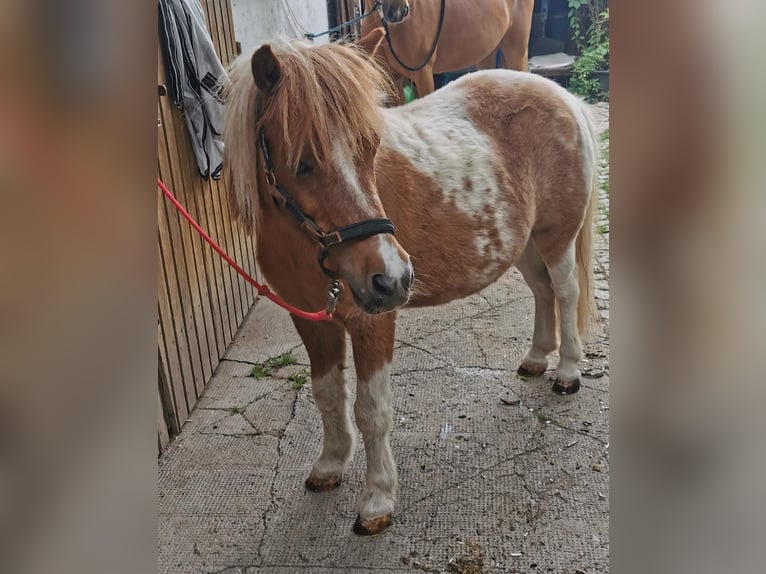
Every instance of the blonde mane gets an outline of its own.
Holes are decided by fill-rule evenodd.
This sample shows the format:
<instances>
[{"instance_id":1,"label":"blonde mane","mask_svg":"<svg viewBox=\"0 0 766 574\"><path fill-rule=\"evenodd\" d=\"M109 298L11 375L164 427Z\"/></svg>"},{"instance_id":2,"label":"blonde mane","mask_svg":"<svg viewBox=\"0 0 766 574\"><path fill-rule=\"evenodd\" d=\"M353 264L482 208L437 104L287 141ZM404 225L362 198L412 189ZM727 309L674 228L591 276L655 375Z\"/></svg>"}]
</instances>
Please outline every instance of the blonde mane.
<instances>
[{"instance_id":1,"label":"blonde mane","mask_svg":"<svg viewBox=\"0 0 766 574\"><path fill-rule=\"evenodd\" d=\"M281 78L271 94L262 94L255 84L251 69L252 54L242 55L229 68L230 83L227 90L224 135L225 153L224 164L229 183L229 202L235 216L251 231L257 231L258 212L256 196L259 178L260 157L256 136L263 125L276 130L281 141L282 157L272 158L294 170L304 154L309 153L320 166L331 156L333 147L340 145L350 157L356 156L361 149L377 140L382 122L380 107L383 99L394 92L389 78L369 56L351 45L337 44L314 45L304 41L276 39L270 45L281 66Z\"/></svg>"}]
</instances>

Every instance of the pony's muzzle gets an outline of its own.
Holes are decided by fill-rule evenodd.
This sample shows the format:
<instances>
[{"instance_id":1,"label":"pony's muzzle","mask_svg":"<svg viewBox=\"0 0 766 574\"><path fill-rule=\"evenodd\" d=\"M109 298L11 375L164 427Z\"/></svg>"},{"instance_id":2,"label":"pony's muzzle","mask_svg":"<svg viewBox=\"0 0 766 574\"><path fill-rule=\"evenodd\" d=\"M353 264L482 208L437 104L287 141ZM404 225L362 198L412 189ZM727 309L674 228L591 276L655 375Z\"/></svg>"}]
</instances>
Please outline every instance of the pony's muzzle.
<instances>
[{"instance_id":1,"label":"pony's muzzle","mask_svg":"<svg viewBox=\"0 0 766 574\"><path fill-rule=\"evenodd\" d=\"M401 247L392 235L383 234L362 241L339 245L329 254L328 259L333 258L333 263L337 265L338 273L346 282L357 305L366 313L373 314L388 312L408 302L414 279L414 271L408 254Z\"/></svg>"},{"instance_id":2,"label":"pony's muzzle","mask_svg":"<svg viewBox=\"0 0 766 574\"><path fill-rule=\"evenodd\" d=\"M406 303L409 297L409 292L414 276L412 267L409 263L402 274L398 276L391 275L386 273L380 273L372 274L368 280L368 287L371 297L373 306L383 311L392 309L404 303Z\"/></svg>"}]
</instances>

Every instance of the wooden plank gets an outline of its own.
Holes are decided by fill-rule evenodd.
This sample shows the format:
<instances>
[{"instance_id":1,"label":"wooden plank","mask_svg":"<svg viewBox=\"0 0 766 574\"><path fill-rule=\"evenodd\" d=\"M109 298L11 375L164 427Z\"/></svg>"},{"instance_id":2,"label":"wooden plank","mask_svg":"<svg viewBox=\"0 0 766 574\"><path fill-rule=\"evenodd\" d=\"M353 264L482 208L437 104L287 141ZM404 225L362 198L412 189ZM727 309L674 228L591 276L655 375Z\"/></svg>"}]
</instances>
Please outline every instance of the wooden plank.
<instances>
[{"instance_id":1,"label":"wooden plank","mask_svg":"<svg viewBox=\"0 0 766 574\"><path fill-rule=\"evenodd\" d=\"M221 21L220 14L220 0L207 0L208 5L211 18L208 22L208 26L211 32L211 34L215 39L216 51L220 60L225 66L227 62L227 57L226 40Z\"/></svg>"},{"instance_id":2,"label":"wooden plank","mask_svg":"<svg viewBox=\"0 0 766 574\"><path fill-rule=\"evenodd\" d=\"M182 294L188 286L188 293L184 300L191 312L187 326L188 335L187 339L191 344L189 349L193 366L199 364L199 369L195 370L194 389L197 397L202 393L205 384L212 374L213 364L217 364L217 348L207 279L204 275L204 256L202 250L202 240L186 221L173 211L168 211L168 219L177 219L181 241L175 248L181 247L185 264L185 274L178 273ZM193 155L183 119L178 109L166 98L162 98L160 104L163 137L160 146L164 143L167 154L160 153L160 167L164 172L172 174L172 191L195 219L198 215L194 192L201 187L196 161L190 160ZM158 74L164 76L161 64Z\"/></svg>"},{"instance_id":3,"label":"wooden plank","mask_svg":"<svg viewBox=\"0 0 766 574\"><path fill-rule=\"evenodd\" d=\"M218 56L224 64L228 61L230 54L222 21L221 0L205 0L205 6L208 29L215 45ZM240 238L232 226L224 191L219 182L213 181L210 186L218 196L219 200L218 205L221 211L226 237L226 251L242 266L242 252ZM244 279L235 274L231 276L236 283L236 290L233 285L232 294L236 298L234 307L237 327L241 322L248 307L247 296L247 286Z\"/></svg>"},{"instance_id":4,"label":"wooden plank","mask_svg":"<svg viewBox=\"0 0 766 574\"><path fill-rule=\"evenodd\" d=\"M170 438L167 424L165 419L162 401L158 390L158 454L161 454L165 447L169 444Z\"/></svg>"},{"instance_id":5,"label":"wooden plank","mask_svg":"<svg viewBox=\"0 0 766 574\"><path fill-rule=\"evenodd\" d=\"M168 311L167 298L158 294L158 309L161 304L164 308L159 312L158 331L158 342L159 390L167 421L173 434L177 434L186 418L186 413L182 413L186 408L183 392L183 383L179 384L177 394L174 389L171 377L171 369L175 369L175 373L180 379L180 371L178 363L178 350L172 347L168 350L168 342L163 331L163 325L169 315ZM165 280L161 261L158 276L159 281ZM179 408L176 398L180 399L183 408ZM165 287L160 283L159 290ZM160 253L158 259L162 257ZM172 356L172 361L168 356Z\"/></svg>"},{"instance_id":6,"label":"wooden plank","mask_svg":"<svg viewBox=\"0 0 766 574\"><path fill-rule=\"evenodd\" d=\"M209 249L195 230L185 220L180 223L190 243L191 253L187 253L192 258L187 260L189 267L188 279L190 283L195 312L195 322L198 334L203 372L203 380L195 381L198 397L204 388L205 383L210 377L219 359L213 315L211 288L206 271L205 252ZM187 138L177 138L178 130L183 130L182 135L186 136L182 118L166 101L162 107L162 117L166 128L170 127L168 116L173 115L174 138L166 138L170 171L174 174L174 182L182 181L181 188L172 190L193 218L200 221L200 214L197 198L202 190L202 180L199 176L195 165L189 165L188 158L192 152ZM187 145L176 145L179 139L183 140Z\"/></svg>"},{"instance_id":7,"label":"wooden plank","mask_svg":"<svg viewBox=\"0 0 766 574\"><path fill-rule=\"evenodd\" d=\"M217 46L217 53L225 66L235 57L235 44L229 2L220 0L207 0L206 4L209 15L208 26ZM232 219L228 209L228 203L226 199L227 189L224 181L213 182L213 188L217 187L220 206L225 217L225 225L229 230L230 235L228 245L232 247L234 251L230 253L241 266L250 273L254 272L250 250L246 248L242 232ZM237 324L241 321L254 300L254 291L241 277L237 277L239 289L240 305L234 309L242 308L242 319L237 314Z\"/></svg>"},{"instance_id":8,"label":"wooden plank","mask_svg":"<svg viewBox=\"0 0 766 574\"><path fill-rule=\"evenodd\" d=\"M223 285L226 304L224 319L229 319L224 325L224 334L226 345L231 341L239 326L236 311L236 299L235 294L238 288L230 268L226 263L222 262L219 277ZM209 202L208 223L211 236L221 248L228 253L227 238L217 194L216 184L209 183Z\"/></svg>"},{"instance_id":9,"label":"wooden plank","mask_svg":"<svg viewBox=\"0 0 766 574\"><path fill-rule=\"evenodd\" d=\"M242 258L242 266L251 276L257 280L255 271L255 267L252 259L251 242L240 224L235 219L234 224L235 232L240 241ZM246 283L245 296L245 306L246 312L255 300L256 292L253 287Z\"/></svg>"},{"instance_id":10,"label":"wooden plank","mask_svg":"<svg viewBox=\"0 0 766 574\"><path fill-rule=\"evenodd\" d=\"M219 255L214 255L219 265L216 270L216 280L219 285L219 289L223 291L223 299L221 305L221 313L223 324L223 333L226 347L229 344L239 326L237 321L235 309L235 295L236 287L228 265ZM205 199L206 203L208 232L218 245L226 251L226 240L222 217L216 196L216 188L212 182L208 182L208 192Z\"/></svg>"},{"instance_id":11,"label":"wooden plank","mask_svg":"<svg viewBox=\"0 0 766 574\"><path fill-rule=\"evenodd\" d=\"M225 0L218 0L215 2L216 8L217 24L219 31L219 38L221 43L220 47L219 56L224 65L227 66L233 60L234 46L233 37L231 36L227 25L226 6L230 3Z\"/></svg>"},{"instance_id":12,"label":"wooden plank","mask_svg":"<svg viewBox=\"0 0 766 574\"><path fill-rule=\"evenodd\" d=\"M205 19L207 28L212 40L218 56L223 63L223 58L221 58L219 33L215 18L215 0L203 0L201 3L205 13Z\"/></svg>"},{"instance_id":13,"label":"wooden plank","mask_svg":"<svg viewBox=\"0 0 766 574\"><path fill-rule=\"evenodd\" d=\"M217 182L213 186L216 192L214 195L218 202L218 212L221 216L221 220L223 224L225 239L227 253L238 263L242 260L232 225L232 219L229 212L228 206L228 202ZM229 268L233 283L232 288L232 294L234 301L234 307L237 327L242 323L245 311L243 303L244 297L244 280L231 268Z\"/></svg>"},{"instance_id":14,"label":"wooden plank","mask_svg":"<svg viewBox=\"0 0 766 574\"><path fill-rule=\"evenodd\" d=\"M231 1L223 1L222 4L224 12L224 25L231 50L231 54L229 63L235 59L241 52L241 47L237 41L233 21Z\"/></svg>"},{"instance_id":15,"label":"wooden plank","mask_svg":"<svg viewBox=\"0 0 766 574\"><path fill-rule=\"evenodd\" d=\"M216 344L215 360L213 366L214 370L226 350L227 340L224 334L226 325L229 320L225 289L223 281L223 267L224 263L218 254L214 253L208 245L203 246L204 253L205 271L211 297L212 315ZM212 192L209 183L205 184L202 195L198 200L200 210L198 222L208 233L214 239L211 223L214 217L213 213Z\"/></svg>"},{"instance_id":16,"label":"wooden plank","mask_svg":"<svg viewBox=\"0 0 766 574\"><path fill-rule=\"evenodd\" d=\"M194 403L194 398L190 401L185 389L193 386L193 379L194 375L187 344L185 324L183 318L183 306L172 253L173 247L171 236L167 221L164 196L158 195L158 204L159 256L158 263L161 273L158 288L158 303L169 370L169 376L175 400L175 408L179 421L179 429Z\"/></svg>"},{"instance_id":17,"label":"wooden plank","mask_svg":"<svg viewBox=\"0 0 766 574\"><path fill-rule=\"evenodd\" d=\"M171 305L174 311L174 316L182 316L182 325L177 324L176 335L179 343L183 343L181 330L186 344L178 348L188 353L193 376L184 378L188 407L192 408L196 401L196 381L204 381L200 348L195 319L195 302L192 296L192 290L189 280L189 268L193 260L188 229L185 233L175 209L171 214L165 207L164 197L158 194L162 201L161 206L163 210L170 237L169 253L165 261L167 269L174 266L178 300L171 299ZM164 130L160 130L158 149L160 161L160 178L175 192L183 186L182 179L176 181L171 171L161 164L167 165L167 150L165 146L168 140L174 140L173 136L166 138Z\"/></svg>"},{"instance_id":18,"label":"wooden plank","mask_svg":"<svg viewBox=\"0 0 766 574\"><path fill-rule=\"evenodd\" d=\"M166 269L174 268L177 292L171 291L178 299L171 298L170 304L176 317L181 316L181 323L176 322L176 336L179 343L179 351L188 355L192 370L191 375L184 376L184 387L189 411L194 407L198 394L197 387L203 387L206 380L202 359L201 338L200 303L198 294L193 294L193 287L194 264L191 244L188 230L184 232L180 217L173 208L167 208L164 204L164 197L162 195L164 215L170 234L169 256L165 259ZM174 189L180 186L175 186L171 174L163 171L160 177Z\"/></svg>"},{"instance_id":19,"label":"wooden plank","mask_svg":"<svg viewBox=\"0 0 766 574\"><path fill-rule=\"evenodd\" d=\"M252 276L257 280L262 280L259 276L255 259L255 246L252 237L247 234L242 230L241 226L237 225L236 228L237 232L242 239L241 247L244 257L241 264L248 272ZM230 1L223 1L219 3L223 7L224 15L224 28L226 32L228 44L231 50L231 59L233 60L241 51L237 46L236 36L233 19ZM248 307L253 303L256 297L255 290L248 288L248 294L247 299ZM224 182L224 194L228 193L228 185Z\"/></svg>"}]
</instances>

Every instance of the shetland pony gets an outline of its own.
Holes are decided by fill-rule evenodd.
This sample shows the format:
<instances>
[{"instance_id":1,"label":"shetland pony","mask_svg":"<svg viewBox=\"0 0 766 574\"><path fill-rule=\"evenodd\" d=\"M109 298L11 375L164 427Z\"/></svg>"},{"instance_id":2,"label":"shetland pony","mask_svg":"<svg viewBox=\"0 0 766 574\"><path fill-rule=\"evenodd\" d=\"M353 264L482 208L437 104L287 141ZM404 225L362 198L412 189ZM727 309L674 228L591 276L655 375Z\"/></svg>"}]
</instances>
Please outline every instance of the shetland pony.
<instances>
[{"instance_id":1,"label":"shetland pony","mask_svg":"<svg viewBox=\"0 0 766 574\"><path fill-rule=\"evenodd\" d=\"M344 288L332 321L312 322L292 317L310 358L313 396L322 417L323 447L305 483L308 490L323 491L337 487L355 448L344 371L346 331L350 334L358 383L353 412L364 441L367 468L354 531L361 535L382 532L391 522L397 491L397 473L388 438L392 423L390 380L397 308L436 305L477 293L516 264L535 295L535 318L532 344L518 371L530 375L542 375L561 335L554 391L574 394L580 386L581 339L595 318L591 243L594 211L597 140L584 105L554 82L529 74L496 69L467 75L435 93L402 107L382 108L382 101L391 90L390 81L362 49L339 44L315 45L279 40L233 62L228 92L225 131L226 166L233 212L257 238L257 261L271 288L293 305L312 310L325 305L329 276L339 278ZM351 227L357 235L337 241Z\"/></svg>"},{"instance_id":2,"label":"shetland pony","mask_svg":"<svg viewBox=\"0 0 766 574\"><path fill-rule=\"evenodd\" d=\"M415 83L419 97L434 92L433 74L464 69L477 64L480 69L494 68L497 49L502 49L506 68L523 71L527 69L528 48L534 0L446 0L444 7L443 24L439 31L441 0L382 0L379 15L374 14L361 22L361 42L365 45L380 44L386 62L392 71L410 79ZM372 8L376 0L365 0L365 12ZM387 27L391 46L384 39L383 23ZM412 69L422 65L419 70L407 70L392 53L392 48L399 60ZM435 39L439 41L430 59L429 54Z\"/></svg>"}]
</instances>

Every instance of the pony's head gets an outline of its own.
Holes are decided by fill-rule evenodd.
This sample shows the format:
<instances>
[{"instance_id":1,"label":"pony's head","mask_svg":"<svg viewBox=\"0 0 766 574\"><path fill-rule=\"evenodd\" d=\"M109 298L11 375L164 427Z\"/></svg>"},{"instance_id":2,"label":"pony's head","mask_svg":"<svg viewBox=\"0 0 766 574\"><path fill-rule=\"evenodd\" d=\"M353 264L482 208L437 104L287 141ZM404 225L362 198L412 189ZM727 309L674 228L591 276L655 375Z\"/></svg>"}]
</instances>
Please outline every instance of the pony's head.
<instances>
[{"instance_id":1,"label":"pony's head","mask_svg":"<svg viewBox=\"0 0 766 574\"><path fill-rule=\"evenodd\" d=\"M398 23L404 20L409 14L410 7L409 4L409 0L382 0L381 6L385 20L390 23Z\"/></svg>"},{"instance_id":2,"label":"pony's head","mask_svg":"<svg viewBox=\"0 0 766 574\"><path fill-rule=\"evenodd\" d=\"M228 91L224 139L227 158L225 164L230 177L230 202L234 212L250 230L258 233L259 219L281 218L280 225L298 226L277 187L281 188L318 227L327 232L360 222L386 216L377 191L374 164L383 122L379 103L391 90L387 77L361 51L349 46L330 44L317 46L297 41L277 41L259 48L250 58L237 59L231 70L231 84ZM328 250L324 265L348 284L358 305L367 312L376 313L391 310L407 301L413 276L410 258L391 234L378 235L334 245ZM259 246L269 241L280 242L280 237L260 237ZM268 168L260 136L267 142ZM306 241L295 245L294 249L307 249Z\"/></svg>"}]
</instances>

